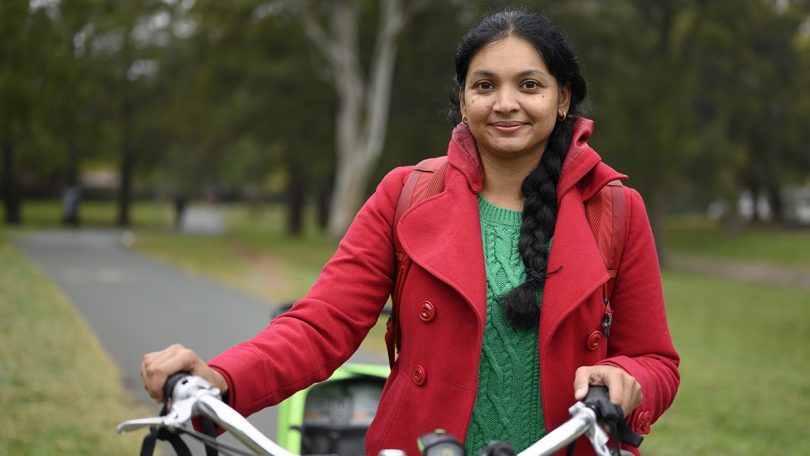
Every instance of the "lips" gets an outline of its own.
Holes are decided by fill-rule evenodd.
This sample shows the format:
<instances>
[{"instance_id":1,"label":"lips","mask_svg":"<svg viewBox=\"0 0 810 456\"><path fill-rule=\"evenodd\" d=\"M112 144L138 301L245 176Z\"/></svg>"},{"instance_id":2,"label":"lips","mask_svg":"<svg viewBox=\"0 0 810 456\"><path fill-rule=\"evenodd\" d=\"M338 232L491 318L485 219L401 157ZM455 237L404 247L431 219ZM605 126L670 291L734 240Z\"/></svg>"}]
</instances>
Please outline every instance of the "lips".
<instances>
[{"instance_id":1,"label":"lips","mask_svg":"<svg viewBox=\"0 0 810 456\"><path fill-rule=\"evenodd\" d=\"M490 126L500 132L505 133L513 133L517 131L526 124L522 122L512 121L501 121L497 122L490 123Z\"/></svg>"}]
</instances>

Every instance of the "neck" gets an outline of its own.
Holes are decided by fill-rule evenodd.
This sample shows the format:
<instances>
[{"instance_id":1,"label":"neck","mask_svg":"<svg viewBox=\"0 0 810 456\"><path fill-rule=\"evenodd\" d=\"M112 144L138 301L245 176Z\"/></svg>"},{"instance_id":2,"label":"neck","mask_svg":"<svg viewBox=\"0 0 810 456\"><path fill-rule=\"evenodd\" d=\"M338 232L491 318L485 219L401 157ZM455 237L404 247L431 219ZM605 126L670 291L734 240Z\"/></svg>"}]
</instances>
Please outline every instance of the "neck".
<instances>
[{"instance_id":1,"label":"neck","mask_svg":"<svg viewBox=\"0 0 810 456\"><path fill-rule=\"evenodd\" d=\"M482 153L481 159L484 170L484 184L481 194L487 201L496 206L508 209L522 211L524 202L524 198L521 192L521 186L525 178L538 166L540 157L521 157L506 161L502 160L492 160Z\"/></svg>"}]
</instances>

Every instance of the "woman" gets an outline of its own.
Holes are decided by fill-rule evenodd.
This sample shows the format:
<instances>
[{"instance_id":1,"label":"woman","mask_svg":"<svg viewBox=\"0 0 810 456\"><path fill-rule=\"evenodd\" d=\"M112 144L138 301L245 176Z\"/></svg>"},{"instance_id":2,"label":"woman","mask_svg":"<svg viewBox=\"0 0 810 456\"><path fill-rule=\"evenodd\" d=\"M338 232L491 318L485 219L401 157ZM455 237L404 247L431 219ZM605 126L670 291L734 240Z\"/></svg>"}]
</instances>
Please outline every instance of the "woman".
<instances>
[{"instance_id":1,"label":"woman","mask_svg":"<svg viewBox=\"0 0 810 456\"><path fill-rule=\"evenodd\" d=\"M586 218L584 202L609 181L626 177L604 165L587 143L594 123L576 115L587 91L576 61L563 36L543 17L514 8L487 17L462 39L456 53L457 108L463 121L455 128L447 153L449 163L443 192L415 204L396 223L397 238L413 262L398 305L402 344L365 443L368 455L385 448L398 448L417 455L416 437L440 428L464 440L471 455L492 440L509 440L520 451L566 420L568 406L585 396L589 384L608 385L612 402L620 404L633 431L644 434L672 402L679 382L677 354L672 345L667 326L658 264L649 224L640 195L629 189L625 244L612 294L613 324L609 339L593 340L605 311L601 290L609 275ZM396 205L410 166L389 172L362 209L307 296L255 337L223 353L206 364L195 353L178 345L145 356L142 371L145 386L156 399L167 375L183 369L202 376L227 393L229 403L243 414L251 414L327 377L353 353L378 318L395 281L393 230ZM589 454L588 445L577 445L576 453Z\"/></svg>"}]
</instances>

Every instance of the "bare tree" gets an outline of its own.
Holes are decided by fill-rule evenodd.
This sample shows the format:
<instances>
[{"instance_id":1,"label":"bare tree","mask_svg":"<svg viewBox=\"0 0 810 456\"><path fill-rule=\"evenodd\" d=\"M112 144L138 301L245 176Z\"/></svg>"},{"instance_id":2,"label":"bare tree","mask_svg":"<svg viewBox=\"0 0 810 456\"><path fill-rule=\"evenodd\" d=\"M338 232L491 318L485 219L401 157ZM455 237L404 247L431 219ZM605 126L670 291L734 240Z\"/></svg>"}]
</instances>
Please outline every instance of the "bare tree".
<instances>
[{"instance_id":1,"label":"bare tree","mask_svg":"<svg viewBox=\"0 0 810 456\"><path fill-rule=\"evenodd\" d=\"M427 0L379 0L379 15L374 49L367 69L363 68L360 56L359 29L361 2L357 0L336 0L320 3L318 7L308 0L295 0L288 3L302 25L307 37L326 61L332 75L338 99L336 118L336 170L328 227L329 235L337 239L344 234L361 204L371 171L381 155L386 133L392 84L400 32L415 12L427 5Z\"/></svg>"}]
</instances>

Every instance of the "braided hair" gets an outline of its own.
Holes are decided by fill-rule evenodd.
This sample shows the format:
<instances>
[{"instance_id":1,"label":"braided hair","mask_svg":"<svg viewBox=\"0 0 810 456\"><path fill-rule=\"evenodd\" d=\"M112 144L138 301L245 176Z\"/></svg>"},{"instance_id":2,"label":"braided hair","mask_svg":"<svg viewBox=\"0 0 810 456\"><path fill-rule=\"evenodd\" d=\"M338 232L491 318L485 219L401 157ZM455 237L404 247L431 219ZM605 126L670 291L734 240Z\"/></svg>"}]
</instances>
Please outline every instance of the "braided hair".
<instances>
[{"instance_id":1,"label":"braided hair","mask_svg":"<svg viewBox=\"0 0 810 456\"><path fill-rule=\"evenodd\" d=\"M557 217L557 199L556 190L562 167L572 139L574 119L558 119L552 131L539 164L522 182L521 193L525 199L519 243L519 249L526 271L526 281L513 289L502 300L506 316L514 328L523 329L535 327L539 322L540 309L536 297L538 291L542 291L548 274L547 267L550 244ZM486 17L463 37L457 47L455 58L456 86L451 94L452 107L450 112L456 120L460 116L459 95L463 90L471 59L485 45L512 36L524 39L532 44L538 52L560 87L571 85L570 113L581 114L579 107L586 94L586 84L580 73L577 61L562 32L553 25L548 18L522 8L509 8Z\"/></svg>"}]
</instances>

